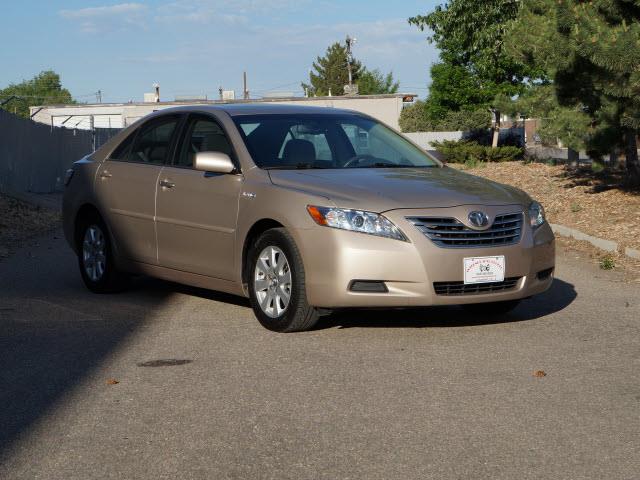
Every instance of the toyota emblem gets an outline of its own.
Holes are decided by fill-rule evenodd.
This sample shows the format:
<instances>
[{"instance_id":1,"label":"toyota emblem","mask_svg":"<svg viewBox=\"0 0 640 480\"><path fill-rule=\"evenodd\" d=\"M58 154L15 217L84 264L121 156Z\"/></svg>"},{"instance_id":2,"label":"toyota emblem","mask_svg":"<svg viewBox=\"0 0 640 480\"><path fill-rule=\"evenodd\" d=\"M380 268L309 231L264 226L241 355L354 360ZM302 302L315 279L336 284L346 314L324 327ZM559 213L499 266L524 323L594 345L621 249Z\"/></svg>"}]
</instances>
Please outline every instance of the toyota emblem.
<instances>
[{"instance_id":1,"label":"toyota emblem","mask_svg":"<svg viewBox=\"0 0 640 480\"><path fill-rule=\"evenodd\" d=\"M478 211L474 211L468 214L468 218L470 223L474 226L479 228L486 227L489 223L489 218L484 212Z\"/></svg>"}]
</instances>

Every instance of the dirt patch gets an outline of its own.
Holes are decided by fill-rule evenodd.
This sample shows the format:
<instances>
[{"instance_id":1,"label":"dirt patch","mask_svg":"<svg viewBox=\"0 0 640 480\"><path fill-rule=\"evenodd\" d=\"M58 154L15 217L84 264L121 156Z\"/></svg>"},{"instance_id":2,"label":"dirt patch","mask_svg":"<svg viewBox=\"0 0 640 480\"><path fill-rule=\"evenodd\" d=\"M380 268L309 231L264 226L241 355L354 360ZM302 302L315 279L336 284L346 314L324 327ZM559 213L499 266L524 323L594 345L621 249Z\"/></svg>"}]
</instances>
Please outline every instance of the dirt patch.
<instances>
[{"instance_id":1,"label":"dirt patch","mask_svg":"<svg viewBox=\"0 0 640 480\"><path fill-rule=\"evenodd\" d=\"M22 242L25 240L56 228L60 223L61 217L59 212L38 206L0 194L0 261L21 246Z\"/></svg>"},{"instance_id":2,"label":"dirt patch","mask_svg":"<svg viewBox=\"0 0 640 480\"><path fill-rule=\"evenodd\" d=\"M608 274L611 280L623 282L634 283L640 285L640 261L626 256L619 253L611 253L603 251L595 247L588 242L564 237L557 237L556 242L560 250L566 254L573 254L582 261L588 262L600 268L604 274Z\"/></svg>"},{"instance_id":3,"label":"dirt patch","mask_svg":"<svg viewBox=\"0 0 640 480\"><path fill-rule=\"evenodd\" d=\"M538 163L507 162L503 163L487 163L475 168L465 170L470 173L520 188L544 205L549 221L571 227L593 236L618 242L619 246L640 249L640 191L633 191L618 187L622 182L621 175L614 173L593 173L590 168L581 167L553 166ZM466 169L463 166L450 164L453 168Z\"/></svg>"}]
</instances>

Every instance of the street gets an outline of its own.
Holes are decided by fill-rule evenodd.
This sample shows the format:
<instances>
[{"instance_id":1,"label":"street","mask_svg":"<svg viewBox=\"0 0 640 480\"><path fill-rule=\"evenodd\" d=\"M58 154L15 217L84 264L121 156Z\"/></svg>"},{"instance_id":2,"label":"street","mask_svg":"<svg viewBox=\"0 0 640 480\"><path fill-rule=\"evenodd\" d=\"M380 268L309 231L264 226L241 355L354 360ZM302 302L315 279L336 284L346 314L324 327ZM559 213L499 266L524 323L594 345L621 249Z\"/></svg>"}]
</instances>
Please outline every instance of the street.
<instances>
[{"instance_id":1,"label":"street","mask_svg":"<svg viewBox=\"0 0 640 480\"><path fill-rule=\"evenodd\" d=\"M128 292L107 296L92 295L83 287L73 254L58 231L31 242L0 264L0 478L5 479L309 479L476 479L635 479L640 477L640 284L621 282L615 272L604 272L572 253L559 251L557 277L551 291L524 302L505 319L475 318L457 307L398 311L344 311L325 318L315 332L282 336L262 329L244 299L150 279L136 279Z\"/></svg>"}]
</instances>

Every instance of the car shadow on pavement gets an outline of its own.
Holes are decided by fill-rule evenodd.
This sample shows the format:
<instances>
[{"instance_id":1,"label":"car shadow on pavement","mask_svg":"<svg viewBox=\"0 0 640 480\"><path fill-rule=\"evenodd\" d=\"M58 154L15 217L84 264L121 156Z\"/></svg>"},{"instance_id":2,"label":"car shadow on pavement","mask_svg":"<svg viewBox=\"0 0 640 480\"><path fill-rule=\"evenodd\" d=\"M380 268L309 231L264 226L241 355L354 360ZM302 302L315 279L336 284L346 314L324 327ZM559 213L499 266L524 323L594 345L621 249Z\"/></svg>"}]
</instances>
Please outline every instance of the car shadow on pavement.
<instances>
[{"instance_id":1,"label":"car shadow on pavement","mask_svg":"<svg viewBox=\"0 0 640 480\"><path fill-rule=\"evenodd\" d=\"M555 278L553 285L547 292L523 301L516 309L507 314L496 316L475 314L457 306L432 307L399 309L360 309L337 311L321 320L317 326L318 330L333 328L453 328L528 321L540 318L561 311L571 304L578 297L573 285Z\"/></svg>"}]
</instances>

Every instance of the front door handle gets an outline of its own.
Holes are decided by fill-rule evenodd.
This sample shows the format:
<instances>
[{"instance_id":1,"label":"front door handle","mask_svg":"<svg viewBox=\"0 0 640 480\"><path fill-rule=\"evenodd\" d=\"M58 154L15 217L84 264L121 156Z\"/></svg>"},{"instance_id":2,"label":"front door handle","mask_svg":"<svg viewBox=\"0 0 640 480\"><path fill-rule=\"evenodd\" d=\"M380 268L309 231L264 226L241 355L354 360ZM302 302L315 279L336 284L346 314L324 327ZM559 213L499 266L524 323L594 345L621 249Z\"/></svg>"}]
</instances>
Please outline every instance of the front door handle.
<instances>
[{"instance_id":1,"label":"front door handle","mask_svg":"<svg viewBox=\"0 0 640 480\"><path fill-rule=\"evenodd\" d=\"M175 183L172 182L168 180L164 180L160 181L160 186L164 188L171 189L175 187L176 186Z\"/></svg>"},{"instance_id":2,"label":"front door handle","mask_svg":"<svg viewBox=\"0 0 640 480\"><path fill-rule=\"evenodd\" d=\"M113 175L106 170L103 170L101 173L101 178L105 179L107 178L111 178L112 176Z\"/></svg>"}]
</instances>

